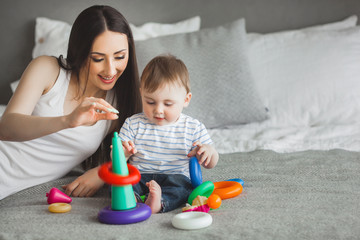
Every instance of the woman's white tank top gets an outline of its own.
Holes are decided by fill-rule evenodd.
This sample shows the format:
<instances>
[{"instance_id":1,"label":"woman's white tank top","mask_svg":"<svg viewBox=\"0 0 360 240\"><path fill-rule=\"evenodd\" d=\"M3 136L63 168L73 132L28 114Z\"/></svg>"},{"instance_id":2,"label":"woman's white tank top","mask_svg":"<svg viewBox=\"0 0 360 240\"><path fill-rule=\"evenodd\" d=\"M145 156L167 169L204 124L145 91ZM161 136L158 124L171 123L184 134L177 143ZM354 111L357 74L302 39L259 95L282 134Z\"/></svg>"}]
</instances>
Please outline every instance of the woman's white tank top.
<instances>
[{"instance_id":1,"label":"woman's white tank top","mask_svg":"<svg viewBox=\"0 0 360 240\"><path fill-rule=\"evenodd\" d=\"M43 137L28 141L20 142L0 141L0 199L26 188L63 177L73 168L93 154L97 149L109 130L112 121L99 121L92 126L84 126L63 130ZM64 102L70 80L70 74L61 68L56 82L49 92L41 96L32 114L38 116L45 116L52 117L64 115ZM107 93L106 99L111 105L113 102L113 91Z\"/></svg>"}]
</instances>

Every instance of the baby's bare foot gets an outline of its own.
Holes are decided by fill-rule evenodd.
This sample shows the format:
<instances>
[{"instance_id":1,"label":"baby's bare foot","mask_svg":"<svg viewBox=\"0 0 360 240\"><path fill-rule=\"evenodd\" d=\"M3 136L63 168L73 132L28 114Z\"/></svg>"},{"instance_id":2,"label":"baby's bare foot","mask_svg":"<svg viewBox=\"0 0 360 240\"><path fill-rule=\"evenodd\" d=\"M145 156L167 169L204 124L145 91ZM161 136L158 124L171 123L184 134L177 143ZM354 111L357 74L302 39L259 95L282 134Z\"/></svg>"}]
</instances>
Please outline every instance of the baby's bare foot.
<instances>
[{"instance_id":1,"label":"baby's bare foot","mask_svg":"<svg viewBox=\"0 0 360 240\"><path fill-rule=\"evenodd\" d=\"M148 197L145 202L151 209L152 211L152 213L158 213L161 209L161 188L156 181L152 180L151 181L146 183L146 184L149 189L149 193Z\"/></svg>"}]
</instances>

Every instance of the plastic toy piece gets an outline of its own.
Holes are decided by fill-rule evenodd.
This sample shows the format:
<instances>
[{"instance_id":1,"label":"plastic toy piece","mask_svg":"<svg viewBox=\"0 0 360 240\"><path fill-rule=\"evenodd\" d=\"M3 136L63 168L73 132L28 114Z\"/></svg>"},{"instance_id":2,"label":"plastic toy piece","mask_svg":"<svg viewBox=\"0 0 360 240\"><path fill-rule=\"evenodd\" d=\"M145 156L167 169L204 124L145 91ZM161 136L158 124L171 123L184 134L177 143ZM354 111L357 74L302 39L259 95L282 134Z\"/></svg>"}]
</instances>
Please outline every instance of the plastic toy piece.
<instances>
[{"instance_id":1,"label":"plastic toy piece","mask_svg":"<svg viewBox=\"0 0 360 240\"><path fill-rule=\"evenodd\" d=\"M212 223L212 218L210 214L203 212L184 212L178 214L174 216L172 220L172 224L175 228L187 230L191 230L204 228L210 226Z\"/></svg>"},{"instance_id":2,"label":"plastic toy piece","mask_svg":"<svg viewBox=\"0 0 360 240\"><path fill-rule=\"evenodd\" d=\"M108 161L108 163L103 164L100 168L98 173L101 179L107 183L116 186L128 185L130 184L134 185L138 182L140 181L141 177L139 170L135 167L129 164L127 164L129 174L128 176L124 176L117 174L111 172L112 167L112 163Z\"/></svg>"},{"instance_id":3,"label":"plastic toy piece","mask_svg":"<svg viewBox=\"0 0 360 240\"><path fill-rule=\"evenodd\" d=\"M58 189L56 188L51 188L49 192L47 193L46 194L48 204L57 203L71 203L72 201L71 197L67 196L67 195Z\"/></svg>"},{"instance_id":4,"label":"plastic toy piece","mask_svg":"<svg viewBox=\"0 0 360 240\"><path fill-rule=\"evenodd\" d=\"M198 196L204 196L208 198L213 192L215 187L214 188L214 183L210 181L206 181L204 182L193 190L191 194L189 195L188 199L188 203L191 204L192 204L193 200Z\"/></svg>"},{"instance_id":5,"label":"plastic toy piece","mask_svg":"<svg viewBox=\"0 0 360 240\"><path fill-rule=\"evenodd\" d=\"M187 204L187 206L183 208L182 207L182 212L194 211L207 212L205 213L209 212L210 208L207 204L208 198L204 196L198 196L192 201L192 205Z\"/></svg>"},{"instance_id":6,"label":"plastic toy piece","mask_svg":"<svg viewBox=\"0 0 360 240\"><path fill-rule=\"evenodd\" d=\"M207 205L212 209L216 209L220 207L222 202L222 201L219 195L212 193L214 194L211 194L207 200Z\"/></svg>"},{"instance_id":7,"label":"plastic toy piece","mask_svg":"<svg viewBox=\"0 0 360 240\"><path fill-rule=\"evenodd\" d=\"M134 195L133 189L131 184L127 184L129 185L124 185L120 187L112 185L112 210L127 210L136 207L136 201ZM129 171L126 162L126 160L121 141L116 131L112 140L112 172L124 176L129 176Z\"/></svg>"},{"instance_id":8,"label":"plastic toy piece","mask_svg":"<svg viewBox=\"0 0 360 240\"><path fill-rule=\"evenodd\" d=\"M49 205L48 210L53 213L65 213L70 211L72 207L71 206L70 204L66 203L53 203Z\"/></svg>"},{"instance_id":9,"label":"plastic toy piece","mask_svg":"<svg viewBox=\"0 0 360 240\"><path fill-rule=\"evenodd\" d=\"M189 163L189 169L191 182L193 187L195 188L202 184L202 176L201 167L199 163L198 164L198 159L194 156L190 158Z\"/></svg>"},{"instance_id":10,"label":"plastic toy piece","mask_svg":"<svg viewBox=\"0 0 360 240\"><path fill-rule=\"evenodd\" d=\"M243 187L244 181L242 179L238 178L232 178L234 179L225 180L228 181L234 181L239 182Z\"/></svg>"},{"instance_id":11,"label":"plastic toy piece","mask_svg":"<svg viewBox=\"0 0 360 240\"><path fill-rule=\"evenodd\" d=\"M112 151L112 163L106 163L101 166L99 170L99 175L106 183L112 184L111 193L112 202L110 206L104 208L99 212L98 217L100 222L108 224L129 224L146 220L151 216L151 211L150 207L143 203L136 203L135 196L133 191L132 184L136 184L140 179L140 172L135 167L126 164L126 160L121 142L117 132L115 132L112 141L113 150ZM109 172L111 168L113 172Z\"/></svg>"},{"instance_id":12,"label":"plastic toy piece","mask_svg":"<svg viewBox=\"0 0 360 240\"><path fill-rule=\"evenodd\" d=\"M181 211L185 212L189 212L193 211L202 212L208 213L210 211L210 207L206 204L205 205L197 206L193 206L186 208L187 207L183 208L183 210Z\"/></svg>"},{"instance_id":13,"label":"plastic toy piece","mask_svg":"<svg viewBox=\"0 0 360 240\"><path fill-rule=\"evenodd\" d=\"M234 197L238 195L242 192L243 188L241 184L239 182L231 181L222 181L218 182L215 182L214 184L215 188L213 192L215 194L219 195L221 199L226 199Z\"/></svg>"},{"instance_id":14,"label":"plastic toy piece","mask_svg":"<svg viewBox=\"0 0 360 240\"><path fill-rule=\"evenodd\" d=\"M151 209L149 213L148 209L150 209L148 205L141 203L137 203L137 204L136 208L128 210L120 211L113 211L109 206L102 209L99 214L99 221L103 223L110 224L129 224L136 223L142 221L143 221L149 218L151 214Z\"/></svg>"}]
</instances>

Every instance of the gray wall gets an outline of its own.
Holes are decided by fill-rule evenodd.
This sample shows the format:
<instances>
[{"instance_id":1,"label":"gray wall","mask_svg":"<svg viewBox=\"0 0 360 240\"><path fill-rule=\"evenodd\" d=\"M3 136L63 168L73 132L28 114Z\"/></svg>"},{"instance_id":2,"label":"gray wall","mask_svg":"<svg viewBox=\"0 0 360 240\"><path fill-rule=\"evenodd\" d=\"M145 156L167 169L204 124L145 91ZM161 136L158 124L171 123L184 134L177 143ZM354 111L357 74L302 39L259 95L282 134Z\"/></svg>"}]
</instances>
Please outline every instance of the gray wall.
<instances>
[{"instance_id":1,"label":"gray wall","mask_svg":"<svg viewBox=\"0 0 360 240\"><path fill-rule=\"evenodd\" d=\"M120 10L131 23L138 25L150 21L167 23L179 21L197 15L201 16L202 22L202 27L211 27L243 17L247 20L247 31L267 32L300 27L340 20L352 14L360 15L360 0L109 0L105 1L85 0L0 0L0 30L1 34L0 43L1 52L0 65L0 104L6 104L11 96L9 83L20 78L23 71L31 59L31 52L34 45L34 36L35 18L39 16L60 20L72 23L80 11L93 4L105 4L110 5Z\"/></svg>"}]
</instances>

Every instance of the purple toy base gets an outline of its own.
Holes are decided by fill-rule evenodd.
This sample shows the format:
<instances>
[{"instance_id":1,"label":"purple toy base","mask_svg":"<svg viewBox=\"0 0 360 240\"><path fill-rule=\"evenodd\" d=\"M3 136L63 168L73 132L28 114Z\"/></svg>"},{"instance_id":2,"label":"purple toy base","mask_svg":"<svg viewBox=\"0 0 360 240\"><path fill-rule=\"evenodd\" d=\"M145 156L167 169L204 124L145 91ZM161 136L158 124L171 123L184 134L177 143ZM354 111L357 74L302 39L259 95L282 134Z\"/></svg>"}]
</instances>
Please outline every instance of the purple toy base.
<instances>
[{"instance_id":1,"label":"purple toy base","mask_svg":"<svg viewBox=\"0 0 360 240\"><path fill-rule=\"evenodd\" d=\"M147 219L151 216L151 210L149 206L143 203L137 203L135 208L127 210L119 211L112 210L110 206L103 208L98 214L98 220L103 223L108 224L130 224L135 223L146 220Z\"/></svg>"}]
</instances>

